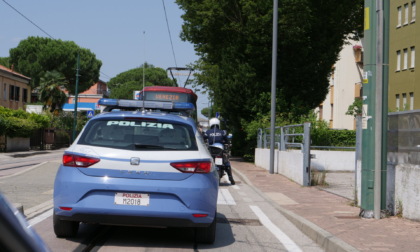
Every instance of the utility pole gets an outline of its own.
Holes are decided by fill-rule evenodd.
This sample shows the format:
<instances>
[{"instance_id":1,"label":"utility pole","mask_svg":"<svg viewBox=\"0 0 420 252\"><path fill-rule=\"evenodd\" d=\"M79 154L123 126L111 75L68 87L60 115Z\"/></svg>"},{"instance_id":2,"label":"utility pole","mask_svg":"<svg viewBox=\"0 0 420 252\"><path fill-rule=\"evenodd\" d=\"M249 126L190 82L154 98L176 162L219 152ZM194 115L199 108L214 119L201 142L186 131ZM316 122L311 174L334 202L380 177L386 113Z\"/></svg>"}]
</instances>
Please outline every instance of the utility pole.
<instances>
[{"instance_id":1,"label":"utility pole","mask_svg":"<svg viewBox=\"0 0 420 252\"><path fill-rule=\"evenodd\" d=\"M375 95L376 99L375 110L375 151L374 182L374 215L375 219L380 219L381 205L382 200L381 197L381 190L383 181L381 177L382 163L382 148L383 142L382 136L384 132L382 127L383 119L382 108L384 104L382 99L383 97L383 49L383 2L380 0L376 2L376 16L377 20L376 24L377 28L376 43L376 80Z\"/></svg>"},{"instance_id":2,"label":"utility pole","mask_svg":"<svg viewBox=\"0 0 420 252\"><path fill-rule=\"evenodd\" d=\"M365 37L364 56L363 101L362 136L362 189L361 207L363 210L362 217L379 219L380 215L381 209L385 209L386 191L386 152L387 112L388 104L387 99L388 91L387 77L388 69L388 44L389 12L389 0L365 0L365 12L364 33Z\"/></svg>"},{"instance_id":3,"label":"utility pole","mask_svg":"<svg viewBox=\"0 0 420 252\"><path fill-rule=\"evenodd\" d=\"M79 76L79 72L80 58L80 54L78 51L77 58L76 75L76 84L74 102L75 106L74 107L74 115L73 130L73 134L72 139L74 143L74 141L76 137L77 119L77 112L78 98L78 94Z\"/></svg>"},{"instance_id":4,"label":"utility pole","mask_svg":"<svg viewBox=\"0 0 420 252\"><path fill-rule=\"evenodd\" d=\"M144 39L144 49L143 47L144 53L144 57L143 72L143 90L145 86L145 75L146 59L146 40L145 31L143 31Z\"/></svg>"},{"instance_id":5,"label":"utility pole","mask_svg":"<svg viewBox=\"0 0 420 252\"><path fill-rule=\"evenodd\" d=\"M278 0L273 0L273 24L272 47L272 69L271 92L271 112L270 135L270 167L269 171L272 175L274 172L274 162L275 134L275 130L276 108L276 98L277 68L277 47L278 25Z\"/></svg>"}]
</instances>

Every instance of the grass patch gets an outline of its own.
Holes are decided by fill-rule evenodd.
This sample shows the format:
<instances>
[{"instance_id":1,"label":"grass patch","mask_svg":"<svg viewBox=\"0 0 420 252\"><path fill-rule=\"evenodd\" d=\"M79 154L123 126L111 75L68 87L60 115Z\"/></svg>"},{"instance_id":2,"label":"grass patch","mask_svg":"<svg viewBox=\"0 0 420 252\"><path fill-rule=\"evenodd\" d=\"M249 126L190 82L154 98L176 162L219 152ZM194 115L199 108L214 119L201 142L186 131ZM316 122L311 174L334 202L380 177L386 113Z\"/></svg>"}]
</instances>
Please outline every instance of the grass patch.
<instances>
[{"instance_id":1,"label":"grass patch","mask_svg":"<svg viewBox=\"0 0 420 252\"><path fill-rule=\"evenodd\" d=\"M329 185L326 181L326 174L327 172L325 171L311 170L311 186L319 186L328 187Z\"/></svg>"}]
</instances>

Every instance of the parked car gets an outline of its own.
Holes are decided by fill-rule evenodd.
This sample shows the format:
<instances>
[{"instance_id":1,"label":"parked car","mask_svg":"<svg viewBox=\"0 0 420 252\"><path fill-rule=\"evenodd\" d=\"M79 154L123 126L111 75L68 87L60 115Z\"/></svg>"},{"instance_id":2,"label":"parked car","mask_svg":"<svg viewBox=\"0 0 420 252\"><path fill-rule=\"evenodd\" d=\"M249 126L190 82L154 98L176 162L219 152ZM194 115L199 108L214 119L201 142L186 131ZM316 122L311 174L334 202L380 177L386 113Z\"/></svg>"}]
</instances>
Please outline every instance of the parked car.
<instances>
[{"instance_id":1,"label":"parked car","mask_svg":"<svg viewBox=\"0 0 420 252\"><path fill-rule=\"evenodd\" d=\"M10 251L31 252L35 251L40 252L46 252L50 251L48 247L44 242L34 230L27 222L22 214L12 205L8 201L4 195L0 193L0 251L6 252Z\"/></svg>"},{"instance_id":2,"label":"parked car","mask_svg":"<svg viewBox=\"0 0 420 252\"><path fill-rule=\"evenodd\" d=\"M216 225L216 212L218 189L218 174L213 161L192 118L176 115L170 113L139 110L140 111L119 111L100 114L89 121L72 145L63 153L63 160L56 175L54 187L54 208L53 221L54 231L57 237L71 237L77 234L80 222L113 225L164 227L195 227L196 242L213 243L215 239Z\"/></svg>"}]
</instances>

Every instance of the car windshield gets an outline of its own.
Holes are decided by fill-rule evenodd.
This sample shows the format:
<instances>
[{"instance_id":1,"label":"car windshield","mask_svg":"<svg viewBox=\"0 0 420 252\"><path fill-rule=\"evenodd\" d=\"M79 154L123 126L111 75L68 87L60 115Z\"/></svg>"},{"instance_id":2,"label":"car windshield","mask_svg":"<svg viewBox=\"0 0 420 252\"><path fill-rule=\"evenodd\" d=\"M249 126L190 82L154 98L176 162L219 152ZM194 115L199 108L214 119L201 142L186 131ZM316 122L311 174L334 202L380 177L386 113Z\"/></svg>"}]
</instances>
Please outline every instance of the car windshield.
<instances>
[{"instance_id":1,"label":"car windshield","mask_svg":"<svg viewBox=\"0 0 420 252\"><path fill-rule=\"evenodd\" d=\"M141 119L123 119L108 119L96 120L89 123L77 144L123 149L147 151L166 150L198 150L192 127L190 125L159 121L153 121Z\"/></svg>"}]
</instances>

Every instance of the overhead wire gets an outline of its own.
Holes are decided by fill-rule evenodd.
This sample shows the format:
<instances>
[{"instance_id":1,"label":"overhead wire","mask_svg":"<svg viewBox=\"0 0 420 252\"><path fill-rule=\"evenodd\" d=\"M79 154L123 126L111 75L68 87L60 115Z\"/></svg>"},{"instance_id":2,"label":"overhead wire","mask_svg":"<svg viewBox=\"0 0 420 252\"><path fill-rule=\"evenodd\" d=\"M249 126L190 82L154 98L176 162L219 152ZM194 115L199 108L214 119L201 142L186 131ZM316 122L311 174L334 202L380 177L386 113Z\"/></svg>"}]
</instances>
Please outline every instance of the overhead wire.
<instances>
[{"instance_id":1,"label":"overhead wire","mask_svg":"<svg viewBox=\"0 0 420 252\"><path fill-rule=\"evenodd\" d=\"M165 0L162 0L163 7L165 15L166 21L169 37L172 50L173 58L174 56L175 66L178 67L175 54L174 48L172 40L171 32L170 29L167 15L166 8L164 1Z\"/></svg>"},{"instance_id":2,"label":"overhead wire","mask_svg":"<svg viewBox=\"0 0 420 252\"><path fill-rule=\"evenodd\" d=\"M29 22L36 27L50 38L52 39L56 39L33 21L27 17L17 9L5 0L1 0L6 4L12 9L20 15ZM110 79L110 77L106 74L101 71L100 72L101 74Z\"/></svg>"},{"instance_id":3,"label":"overhead wire","mask_svg":"<svg viewBox=\"0 0 420 252\"><path fill-rule=\"evenodd\" d=\"M38 25L27 17L22 13L10 4L5 0L1 0L5 3L11 8L19 14L28 21L49 37L53 39L55 38L53 37Z\"/></svg>"}]
</instances>

